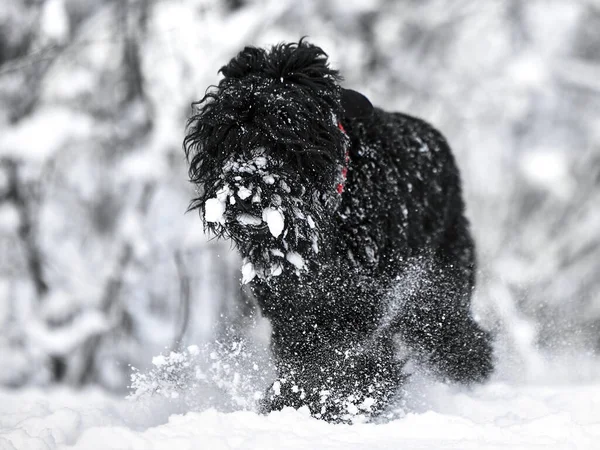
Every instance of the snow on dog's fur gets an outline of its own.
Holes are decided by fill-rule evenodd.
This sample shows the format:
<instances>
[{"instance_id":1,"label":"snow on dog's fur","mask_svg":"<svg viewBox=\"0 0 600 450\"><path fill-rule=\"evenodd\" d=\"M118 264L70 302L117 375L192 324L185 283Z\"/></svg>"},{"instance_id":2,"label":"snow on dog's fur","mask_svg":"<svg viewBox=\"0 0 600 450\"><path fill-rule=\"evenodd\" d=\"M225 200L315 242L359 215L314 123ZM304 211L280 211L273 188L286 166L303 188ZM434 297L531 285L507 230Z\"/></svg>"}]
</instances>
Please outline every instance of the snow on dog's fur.
<instances>
[{"instance_id":1,"label":"snow on dog's fur","mask_svg":"<svg viewBox=\"0 0 600 450\"><path fill-rule=\"evenodd\" d=\"M470 317L470 300L475 281L475 252L464 210L458 171L448 144L438 131L419 119L374 108L362 94L340 87L340 74L329 66L325 51L303 40L297 43L280 44L266 50L248 46L219 71L225 77L198 102L184 142L191 180L197 185L197 197L190 207L199 209L206 228L218 236L232 239L243 258L242 281L249 284L262 310L272 323L272 348L280 376L261 403L264 411L307 405L313 415L334 421L349 420L357 414L377 415L401 392L403 362L396 354L398 341L411 350L410 356L444 378L465 383L484 381L492 371L491 338Z\"/></svg>"}]
</instances>

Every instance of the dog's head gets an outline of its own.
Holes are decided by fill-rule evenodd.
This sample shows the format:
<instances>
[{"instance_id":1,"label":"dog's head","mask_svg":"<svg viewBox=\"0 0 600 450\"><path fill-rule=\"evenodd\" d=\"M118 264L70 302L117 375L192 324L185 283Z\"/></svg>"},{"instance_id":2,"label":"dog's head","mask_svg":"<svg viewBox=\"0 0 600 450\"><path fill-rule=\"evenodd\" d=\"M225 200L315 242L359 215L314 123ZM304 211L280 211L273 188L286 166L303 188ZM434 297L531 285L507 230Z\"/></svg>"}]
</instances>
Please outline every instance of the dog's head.
<instances>
[{"instance_id":1,"label":"dog's head","mask_svg":"<svg viewBox=\"0 0 600 450\"><path fill-rule=\"evenodd\" d=\"M345 178L350 140L343 126L344 117L363 114L371 108L370 103L358 93L341 88L338 84L341 78L336 70L329 67L326 52L300 39L299 43L278 44L269 50L247 47L220 70L225 77L196 104L196 113L190 120L183 147L190 163L189 177L197 186L197 197L190 207L199 209L206 228L217 235L231 238L244 257L243 278L246 282L256 275L264 279L280 275L285 269L301 274L320 251L326 251L326 235L334 213L339 204Z\"/></svg>"}]
</instances>

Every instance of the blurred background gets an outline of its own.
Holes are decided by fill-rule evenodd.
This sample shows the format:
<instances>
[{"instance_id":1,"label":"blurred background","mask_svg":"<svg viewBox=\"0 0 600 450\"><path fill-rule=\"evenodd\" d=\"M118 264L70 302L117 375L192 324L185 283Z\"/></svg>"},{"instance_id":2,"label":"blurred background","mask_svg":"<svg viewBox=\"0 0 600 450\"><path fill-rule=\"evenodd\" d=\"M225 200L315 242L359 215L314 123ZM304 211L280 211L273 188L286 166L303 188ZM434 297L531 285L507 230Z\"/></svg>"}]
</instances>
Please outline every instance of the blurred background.
<instances>
[{"instance_id":1,"label":"blurred background","mask_svg":"<svg viewBox=\"0 0 600 450\"><path fill-rule=\"evenodd\" d=\"M324 49L345 77L345 85L363 92L378 106L422 117L440 129L450 141L462 171L469 216L478 245L480 269L475 311L482 323L497 334L498 377L523 382L600 380L596 356L600 350L600 1L594 0L122 0L13 0L0 2L0 362L0 385L12 387L63 384L78 386L93 384L121 393L129 384L130 364L143 369L159 352L185 345L231 339L232 335L247 333L257 318L246 319L252 308L240 287L239 261L229 244L205 237L197 213L184 214L193 194L181 145L191 102L202 97L206 88L218 81L217 70L246 45L269 45L305 36Z\"/></svg>"}]
</instances>

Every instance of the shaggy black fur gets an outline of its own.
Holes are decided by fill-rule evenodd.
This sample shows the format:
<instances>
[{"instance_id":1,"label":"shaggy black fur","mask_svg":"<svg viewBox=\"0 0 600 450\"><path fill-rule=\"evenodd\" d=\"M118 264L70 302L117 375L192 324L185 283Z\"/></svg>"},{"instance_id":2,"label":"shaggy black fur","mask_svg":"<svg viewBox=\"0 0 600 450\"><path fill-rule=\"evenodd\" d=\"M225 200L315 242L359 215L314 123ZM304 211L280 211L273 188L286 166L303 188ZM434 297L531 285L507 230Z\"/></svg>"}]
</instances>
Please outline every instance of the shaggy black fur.
<instances>
[{"instance_id":1,"label":"shaggy black fur","mask_svg":"<svg viewBox=\"0 0 600 450\"><path fill-rule=\"evenodd\" d=\"M397 395L404 379L402 360L397 356L398 344L410 349L410 356L448 380L466 383L485 381L493 369L490 336L475 323L470 314L470 301L475 282L475 252L464 211L459 174L449 147L442 135L422 120L372 107L361 94L340 88L338 72L330 68L323 50L302 40L298 43L280 44L268 50L247 47L219 71L225 76L197 105L197 114L191 118L184 146L190 165L190 177L199 189L191 208L199 208L206 227L218 236L231 238L244 258L243 272L262 310L272 323L272 348L280 376L261 403L265 411L307 405L313 415L332 421L350 420L355 413L378 414Z\"/></svg>"}]
</instances>

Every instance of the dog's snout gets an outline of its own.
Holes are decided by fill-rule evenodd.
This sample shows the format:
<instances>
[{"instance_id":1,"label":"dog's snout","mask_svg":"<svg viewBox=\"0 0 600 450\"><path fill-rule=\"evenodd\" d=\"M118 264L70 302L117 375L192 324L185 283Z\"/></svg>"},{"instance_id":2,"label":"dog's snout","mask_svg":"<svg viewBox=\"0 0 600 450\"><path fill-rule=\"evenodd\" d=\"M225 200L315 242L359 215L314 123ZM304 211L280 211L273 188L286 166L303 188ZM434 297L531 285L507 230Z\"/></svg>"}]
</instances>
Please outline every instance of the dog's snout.
<instances>
[{"instance_id":1,"label":"dog's snout","mask_svg":"<svg viewBox=\"0 0 600 450\"><path fill-rule=\"evenodd\" d=\"M252 213L253 207L253 201L251 197L240 197L238 193L235 197L236 203L241 211L248 214Z\"/></svg>"}]
</instances>

